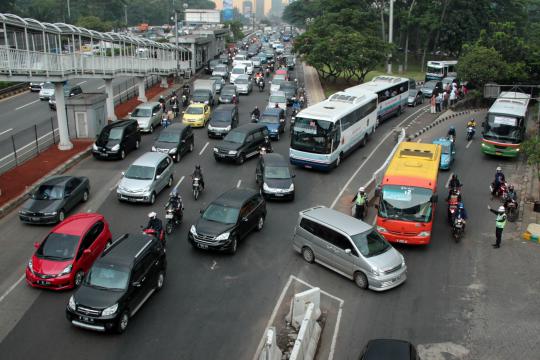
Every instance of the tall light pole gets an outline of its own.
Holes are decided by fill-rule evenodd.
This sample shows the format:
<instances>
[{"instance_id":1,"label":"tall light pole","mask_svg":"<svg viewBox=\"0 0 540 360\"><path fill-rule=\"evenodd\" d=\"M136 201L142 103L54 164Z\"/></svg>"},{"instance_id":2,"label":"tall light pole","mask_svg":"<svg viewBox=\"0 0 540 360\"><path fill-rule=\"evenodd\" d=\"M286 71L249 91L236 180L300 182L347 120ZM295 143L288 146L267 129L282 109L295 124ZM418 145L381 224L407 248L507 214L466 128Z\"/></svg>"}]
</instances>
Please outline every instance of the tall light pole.
<instances>
[{"instance_id":1,"label":"tall light pole","mask_svg":"<svg viewBox=\"0 0 540 360\"><path fill-rule=\"evenodd\" d=\"M70 0L67 0L67 4L68 16L69 21L71 21L71 17L70 4Z\"/></svg>"},{"instance_id":2,"label":"tall light pole","mask_svg":"<svg viewBox=\"0 0 540 360\"><path fill-rule=\"evenodd\" d=\"M127 6L128 5L124 4L124 10L125 22L126 28L128 27L128 23L127 10Z\"/></svg>"},{"instance_id":3,"label":"tall light pole","mask_svg":"<svg viewBox=\"0 0 540 360\"><path fill-rule=\"evenodd\" d=\"M393 42L393 14L394 0L390 0L389 21L389 44L391 45ZM391 51L388 55L388 63L387 72L388 74L392 74L392 54Z\"/></svg>"}]
</instances>

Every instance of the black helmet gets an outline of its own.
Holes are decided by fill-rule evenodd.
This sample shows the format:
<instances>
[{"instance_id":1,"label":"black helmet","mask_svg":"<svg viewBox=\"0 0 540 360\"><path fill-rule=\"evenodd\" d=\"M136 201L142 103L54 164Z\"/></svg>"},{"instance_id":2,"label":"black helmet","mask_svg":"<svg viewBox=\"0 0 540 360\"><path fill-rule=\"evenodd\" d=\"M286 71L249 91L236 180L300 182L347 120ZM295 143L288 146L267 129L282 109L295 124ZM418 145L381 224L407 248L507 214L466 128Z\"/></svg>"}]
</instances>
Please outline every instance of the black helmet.
<instances>
[{"instance_id":1,"label":"black helmet","mask_svg":"<svg viewBox=\"0 0 540 360\"><path fill-rule=\"evenodd\" d=\"M514 186L513 185L509 185L508 188L509 191L514 191Z\"/></svg>"},{"instance_id":2,"label":"black helmet","mask_svg":"<svg viewBox=\"0 0 540 360\"><path fill-rule=\"evenodd\" d=\"M453 174L452 177L452 179L456 180L457 179L457 175L455 174Z\"/></svg>"}]
</instances>

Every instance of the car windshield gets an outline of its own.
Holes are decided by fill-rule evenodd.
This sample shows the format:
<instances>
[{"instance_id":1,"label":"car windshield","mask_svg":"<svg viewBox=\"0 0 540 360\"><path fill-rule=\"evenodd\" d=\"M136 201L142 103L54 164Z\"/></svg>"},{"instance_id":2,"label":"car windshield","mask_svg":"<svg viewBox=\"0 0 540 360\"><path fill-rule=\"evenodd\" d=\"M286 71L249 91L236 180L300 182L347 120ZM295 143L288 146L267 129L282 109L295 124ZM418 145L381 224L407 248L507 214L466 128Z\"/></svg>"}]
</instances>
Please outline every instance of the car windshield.
<instances>
[{"instance_id":1,"label":"car windshield","mask_svg":"<svg viewBox=\"0 0 540 360\"><path fill-rule=\"evenodd\" d=\"M152 180L154 176L154 168L152 167L136 165L131 165L125 174L125 177L129 179L146 180Z\"/></svg>"},{"instance_id":2,"label":"car windshield","mask_svg":"<svg viewBox=\"0 0 540 360\"><path fill-rule=\"evenodd\" d=\"M288 166L266 166L265 168L265 172L264 174L266 179L289 179L291 178L290 173Z\"/></svg>"},{"instance_id":3,"label":"car windshield","mask_svg":"<svg viewBox=\"0 0 540 360\"><path fill-rule=\"evenodd\" d=\"M431 199L433 192L429 189L414 187L387 185L382 188L382 195L379 208L379 216L386 218L406 221L421 222L425 223L430 221L433 209Z\"/></svg>"},{"instance_id":4,"label":"car windshield","mask_svg":"<svg viewBox=\"0 0 540 360\"><path fill-rule=\"evenodd\" d=\"M130 273L128 267L120 266L114 264L96 263L85 278L83 283L87 286L94 287L99 289L116 290L125 290L127 287Z\"/></svg>"},{"instance_id":5,"label":"car windshield","mask_svg":"<svg viewBox=\"0 0 540 360\"><path fill-rule=\"evenodd\" d=\"M223 65L219 65L218 67L217 65L214 69L215 72L225 72L227 71L227 67Z\"/></svg>"},{"instance_id":6,"label":"car windshield","mask_svg":"<svg viewBox=\"0 0 540 360\"><path fill-rule=\"evenodd\" d=\"M243 68L233 68L232 71L233 74L243 74L245 73L245 69Z\"/></svg>"},{"instance_id":7,"label":"car windshield","mask_svg":"<svg viewBox=\"0 0 540 360\"><path fill-rule=\"evenodd\" d=\"M230 131L224 139L224 141L226 141L239 144L243 144L246 137L246 134L242 132L236 131Z\"/></svg>"},{"instance_id":8,"label":"car windshield","mask_svg":"<svg viewBox=\"0 0 540 360\"><path fill-rule=\"evenodd\" d=\"M239 213L239 209L219 204L210 204L204 212L202 216L203 219L224 224L235 224L237 221Z\"/></svg>"},{"instance_id":9,"label":"car windshield","mask_svg":"<svg viewBox=\"0 0 540 360\"><path fill-rule=\"evenodd\" d=\"M227 88L223 88L221 93L222 97L224 95L231 95L231 96L236 94L236 92L235 88L229 87L225 87Z\"/></svg>"},{"instance_id":10,"label":"car windshield","mask_svg":"<svg viewBox=\"0 0 540 360\"><path fill-rule=\"evenodd\" d=\"M408 95L411 97L416 97L417 93L417 90L415 89L410 89Z\"/></svg>"},{"instance_id":11,"label":"car windshield","mask_svg":"<svg viewBox=\"0 0 540 360\"><path fill-rule=\"evenodd\" d=\"M63 199L64 193L64 187L60 185L40 185L36 191L32 195L32 199L39 200L58 200Z\"/></svg>"},{"instance_id":12,"label":"car windshield","mask_svg":"<svg viewBox=\"0 0 540 360\"><path fill-rule=\"evenodd\" d=\"M351 236L352 241L360 252L364 257L370 257L382 254L391 248L390 244L374 229L366 233L362 233Z\"/></svg>"},{"instance_id":13,"label":"car windshield","mask_svg":"<svg viewBox=\"0 0 540 360\"><path fill-rule=\"evenodd\" d=\"M111 128L109 133L108 138L110 140L120 140L122 139L123 129L121 128Z\"/></svg>"},{"instance_id":14,"label":"car windshield","mask_svg":"<svg viewBox=\"0 0 540 360\"><path fill-rule=\"evenodd\" d=\"M279 122L279 118L278 116L268 115L262 115L260 121L261 123L278 124Z\"/></svg>"},{"instance_id":15,"label":"car windshield","mask_svg":"<svg viewBox=\"0 0 540 360\"><path fill-rule=\"evenodd\" d=\"M285 96L279 95L271 95L269 99L269 102L272 103L285 103L286 101L286 100Z\"/></svg>"},{"instance_id":16,"label":"car windshield","mask_svg":"<svg viewBox=\"0 0 540 360\"><path fill-rule=\"evenodd\" d=\"M209 79L216 81L215 82L219 85L221 85L223 80L221 77L218 76L214 76Z\"/></svg>"},{"instance_id":17,"label":"car windshield","mask_svg":"<svg viewBox=\"0 0 540 360\"><path fill-rule=\"evenodd\" d=\"M131 116L134 117L150 117L152 114L152 109L148 108L137 108L132 112Z\"/></svg>"},{"instance_id":18,"label":"car windshield","mask_svg":"<svg viewBox=\"0 0 540 360\"><path fill-rule=\"evenodd\" d=\"M305 118L297 117L294 125L291 143L291 148L301 151L323 154L327 154L331 153L332 149L334 134L334 126L332 122L321 120L316 120Z\"/></svg>"},{"instance_id":19,"label":"car windshield","mask_svg":"<svg viewBox=\"0 0 540 360\"><path fill-rule=\"evenodd\" d=\"M213 114L212 118L212 122L225 122L230 123L231 121L231 114L230 112L222 111L215 111Z\"/></svg>"},{"instance_id":20,"label":"car windshield","mask_svg":"<svg viewBox=\"0 0 540 360\"><path fill-rule=\"evenodd\" d=\"M191 106L187 108L186 113L186 114L190 114L197 115L203 114L203 108L198 106Z\"/></svg>"},{"instance_id":21,"label":"car windshield","mask_svg":"<svg viewBox=\"0 0 540 360\"><path fill-rule=\"evenodd\" d=\"M507 115L488 114L483 136L487 139L500 141L510 143L519 143L521 138L522 128L524 126L524 122L522 118L517 118L513 116Z\"/></svg>"},{"instance_id":22,"label":"car windshield","mask_svg":"<svg viewBox=\"0 0 540 360\"><path fill-rule=\"evenodd\" d=\"M47 82L42 85L42 89L54 89L54 85L51 83Z\"/></svg>"},{"instance_id":23,"label":"car windshield","mask_svg":"<svg viewBox=\"0 0 540 360\"><path fill-rule=\"evenodd\" d=\"M180 142L180 133L176 132L171 132L163 131L165 132L161 132L159 137L158 140L159 142L172 143L176 143Z\"/></svg>"},{"instance_id":24,"label":"car windshield","mask_svg":"<svg viewBox=\"0 0 540 360\"><path fill-rule=\"evenodd\" d=\"M235 84L247 84L249 83L248 79L243 78L239 78L235 80Z\"/></svg>"},{"instance_id":25,"label":"car windshield","mask_svg":"<svg viewBox=\"0 0 540 360\"><path fill-rule=\"evenodd\" d=\"M49 234L45 240L41 244L36 252L37 257L50 260L63 261L73 259L79 242L79 236L59 233L53 233L55 232Z\"/></svg>"}]
</instances>

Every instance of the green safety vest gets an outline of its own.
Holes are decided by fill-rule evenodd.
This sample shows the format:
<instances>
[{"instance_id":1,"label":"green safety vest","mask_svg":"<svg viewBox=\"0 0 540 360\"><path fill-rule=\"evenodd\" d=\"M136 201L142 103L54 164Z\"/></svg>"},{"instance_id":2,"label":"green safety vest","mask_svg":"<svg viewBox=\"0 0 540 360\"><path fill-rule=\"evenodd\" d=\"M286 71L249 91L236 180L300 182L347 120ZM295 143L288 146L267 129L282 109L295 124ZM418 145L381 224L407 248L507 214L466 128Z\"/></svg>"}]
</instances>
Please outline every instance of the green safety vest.
<instances>
[{"instance_id":1,"label":"green safety vest","mask_svg":"<svg viewBox=\"0 0 540 360\"><path fill-rule=\"evenodd\" d=\"M504 228L506 224L506 214L498 214L496 220L496 227L504 229Z\"/></svg>"},{"instance_id":2,"label":"green safety vest","mask_svg":"<svg viewBox=\"0 0 540 360\"><path fill-rule=\"evenodd\" d=\"M356 205L357 205L361 206L365 204L366 200L367 200L365 195L362 195L358 194L356 200Z\"/></svg>"}]
</instances>

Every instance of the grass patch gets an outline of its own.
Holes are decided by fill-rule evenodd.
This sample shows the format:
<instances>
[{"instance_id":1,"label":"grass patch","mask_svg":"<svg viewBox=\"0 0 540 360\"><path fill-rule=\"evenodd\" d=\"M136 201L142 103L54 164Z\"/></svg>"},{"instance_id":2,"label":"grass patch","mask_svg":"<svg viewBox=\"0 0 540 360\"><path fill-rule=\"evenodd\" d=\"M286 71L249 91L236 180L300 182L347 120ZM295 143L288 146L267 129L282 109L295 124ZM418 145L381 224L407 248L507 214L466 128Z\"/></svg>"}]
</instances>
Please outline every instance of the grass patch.
<instances>
[{"instance_id":1,"label":"grass patch","mask_svg":"<svg viewBox=\"0 0 540 360\"><path fill-rule=\"evenodd\" d=\"M17 83L11 82L6 82L0 81L0 89L3 89L16 84Z\"/></svg>"}]
</instances>

